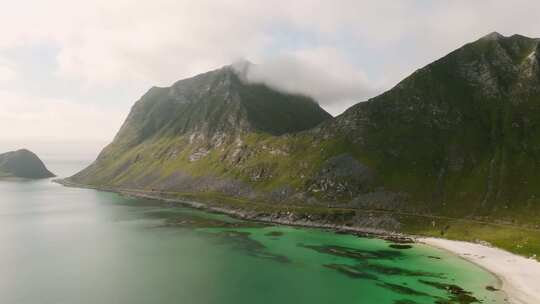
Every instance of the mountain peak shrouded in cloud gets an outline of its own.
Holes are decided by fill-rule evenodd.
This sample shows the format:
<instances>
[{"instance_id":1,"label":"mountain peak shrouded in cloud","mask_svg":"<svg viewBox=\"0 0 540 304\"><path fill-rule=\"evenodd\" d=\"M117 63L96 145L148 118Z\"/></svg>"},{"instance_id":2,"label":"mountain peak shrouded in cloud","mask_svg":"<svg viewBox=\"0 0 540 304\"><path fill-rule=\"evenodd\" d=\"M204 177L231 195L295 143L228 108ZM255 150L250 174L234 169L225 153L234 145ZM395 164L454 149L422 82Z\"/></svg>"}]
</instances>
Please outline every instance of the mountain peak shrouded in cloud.
<instances>
[{"instance_id":1,"label":"mountain peak shrouded in cloud","mask_svg":"<svg viewBox=\"0 0 540 304\"><path fill-rule=\"evenodd\" d=\"M243 71L246 80L252 83L261 83L280 91L293 94L300 94L312 97L322 106L335 115L340 113L347 105L366 100L380 91L380 87L372 83L365 73L349 65L343 55L333 49L319 49L317 50L287 54L267 59L255 64L250 64Z\"/></svg>"},{"instance_id":2,"label":"mountain peak shrouded in cloud","mask_svg":"<svg viewBox=\"0 0 540 304\"><path fill-rule=\"evenodd\" d=\"M238 58L248 58L256 63L247 73L248 81L262 83L282 91L312 96L324 109L337 115L354 103L365 100L393 86L407 74L461 45L496 29L502 34L519 33L529 36L540 36L540 30L535 21L540 19L540 2L523 0L509 1L438 1L428 5L423 1L344 0L339 2L304 0L291 1L279 0L270 2L245 0L218 2L210 0L190 1L157 0L152 2L99 0L93 1L71 0L25 0L9 3L9 9L0 10L0 128L16 130L1 137L53 137L57 141L104 141L114 136L133 101L152 85L167 86L175 81L228 64Z\"/></svg>"},{"instance_id":3,"label":"mountain peak shrouded in cloud","mask_svg":"<svg viewBox=\"0 0 540 304\"><path fill-rule=\"evenodd\" d=\"M174 136L191 133L207 137L221 136L225 134L239 134L256 131L277 135L290 132L297 132L310 128L327 119L332 117L309 97L280 92L263 85L249 83L242 79L254 65L247 61L243 61L178 81L169 87L153 87L136 102L116 137L115 143L129 147L159 135L167 134Z\"/></svg>"},{"instance_id":4,"label":"mountain peak shrouded in cloud","mask_svg":"<svg viewBox=\"0 0 540 304\"><path fill-rule=\"evenodd\" d=\"M242 60L237 60L232 63L231 66L241 80L247 80L248 74L249 74L249 70L252 68L254 64L250 61L246 59L240 59Z\"/></svg>"},{"instance_id":5,"label":"mountain peak shrouded in cloud","mask_svg":"<svg viewBox=\"0 0 540 304\"><path fill-rule=\"evenodd\" d=\"M255 84L262 84L284 93L305 95L315 99L321 106L329 108L332 114L340 114L339 110L332 111L332 107L338 107L366 100L377 93L378 89L371 86L365 74L346 66L345 60L336 56L335 52L327 50L318 50L320 51L307 54L290 54L266 60L261 63L253 63L247 60L236 61L231 66L243 81Z\"/></svg>"}]
</instances>

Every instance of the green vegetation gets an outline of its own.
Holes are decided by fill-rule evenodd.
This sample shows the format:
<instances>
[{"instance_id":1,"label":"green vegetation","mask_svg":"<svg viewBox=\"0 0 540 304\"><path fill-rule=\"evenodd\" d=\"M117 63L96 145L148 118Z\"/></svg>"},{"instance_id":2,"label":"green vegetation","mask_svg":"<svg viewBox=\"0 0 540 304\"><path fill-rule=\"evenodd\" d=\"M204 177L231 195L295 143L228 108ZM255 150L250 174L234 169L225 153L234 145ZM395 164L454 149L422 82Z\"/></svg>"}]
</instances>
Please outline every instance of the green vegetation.
<instances>
[{"instance_id":1,"label":"green vegetation","mask_svg":"<svg viewBox=\"0 0 540 304\"><path fill-rule=\"evenodd\" d=\"M223 202L227 207L272 214L293 208L300 218L310 214L350 225L367 224L359 214L374 212L374 219L367 222L380 228L424 235L435 235L464 240L482 240L524 255L539 255L540 219L540 40L517 36L508 37L492 34L459 49L414 73L388 92L352 107L334 120L308 97L279 93L261 84L247 84L232 68L227 67L178 82L169 88L153 88L137 102L116 138L100 155L96 162L70 179L74 183L170 193L190 193L198 200ZM345 212L348 216L334 217L333 212Z\"/></svg>"}]
</instances>

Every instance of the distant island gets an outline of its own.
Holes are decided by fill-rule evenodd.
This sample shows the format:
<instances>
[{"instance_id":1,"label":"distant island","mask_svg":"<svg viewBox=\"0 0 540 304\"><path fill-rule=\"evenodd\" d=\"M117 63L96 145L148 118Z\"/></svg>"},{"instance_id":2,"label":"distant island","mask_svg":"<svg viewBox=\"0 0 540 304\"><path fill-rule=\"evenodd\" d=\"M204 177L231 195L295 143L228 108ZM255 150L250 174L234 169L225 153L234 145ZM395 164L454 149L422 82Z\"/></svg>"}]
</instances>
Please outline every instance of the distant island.
<instances>
[{"instance_id":1,"label":"distant island","mask_svg":"<svg viewBox=\"0 0 540 304\"><path fill-rule=\"evenodd\" d=\"M36 154L26 149L21 149L16 151L11 151L6 153L0 154L0 178L10 178L12 177L17 178L38 179L54 177L55 175L48 170L44 164Z\"/></svg>"}]
</instances>

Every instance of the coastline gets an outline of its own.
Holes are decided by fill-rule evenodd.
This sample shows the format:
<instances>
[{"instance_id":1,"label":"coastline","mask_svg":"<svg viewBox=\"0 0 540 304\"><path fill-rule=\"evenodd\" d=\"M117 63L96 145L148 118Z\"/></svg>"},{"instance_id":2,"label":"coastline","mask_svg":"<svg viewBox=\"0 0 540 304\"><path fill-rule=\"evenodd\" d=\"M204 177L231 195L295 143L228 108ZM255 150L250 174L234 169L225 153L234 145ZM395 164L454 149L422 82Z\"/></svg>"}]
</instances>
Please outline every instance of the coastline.
<instances>
[{"instance_id":1,"label":"coastline","mask_svg":"<svg viewBox=\"0 0 540 304\"><path fill-rule=\"evenodd\" d=\"M148 194L152 191L145 191L126 189L118 189L107 187L100 187L77 184L61 179L56 179L52 182L68 187L91 189L101 191L112 192L131 197L154 200L180 205L196 209L225 214L238 219L266 223L291 226L311 228L316 228L333 230L339 233L345 233L365 237L374 237L401 243L415 243L415 237L407 234L376 228L349 226L311 220L302 219L298 220L288 216L283 217L274 215L230 208L212 206L208 204L192 200L175 198L170 198L157 194Z\"/></svg>"},{"instance_id":2,"label":"coastline","mask_svg":"<svg viewBox=\"0 0 540 304\"><path fill-rule=\"evenodd\" d=\"M208 205L208 204L186 199L169 198L154 194L149 194L142 191L82 185L63 180L55 179L54 182L67 187L84 188L117 193L121 195L130 196L138 198L155 200L177 204L197 209L225 214L238 219L283 225L334 230L335 232L351 234L363 237L374 237L402 243L421 243L450 252L482 268L491 273L501 281L501 290L510 304L533 304L540 303L540 289L536 286L540 277L540 262L511 253L488 245L430 237L425 237L412 235L380 229L349 226L306 220L297 220L272 216L267 214L262 215L256 212L252 212Z\"/></svg>"},{"instance_id":3,"label":"coastline","mask_svg":"<svg viewBox=\"0 0 540 304\"><path fill-rule=\"evenodd\" d=\"M417 241L440 249L448 251L466 260L479 266L492 273L501 280L502 286L502 290L507 296L509 303L514 304L531 304L540 303L540 290L539 286L540 272L540 263L535 260L516 255L501 249L480 244L436 238L418 238Z\"/></svg>"}]
</instances>

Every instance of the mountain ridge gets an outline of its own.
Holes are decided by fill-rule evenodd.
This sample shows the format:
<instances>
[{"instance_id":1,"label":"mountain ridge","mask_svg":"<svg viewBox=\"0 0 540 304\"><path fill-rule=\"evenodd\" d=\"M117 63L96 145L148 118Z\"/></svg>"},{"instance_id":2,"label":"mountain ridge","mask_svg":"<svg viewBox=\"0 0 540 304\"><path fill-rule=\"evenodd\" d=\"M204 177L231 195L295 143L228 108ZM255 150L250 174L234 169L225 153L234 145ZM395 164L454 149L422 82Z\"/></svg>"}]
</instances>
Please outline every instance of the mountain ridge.
<instances>
[{"instance_id":1,"label":"mountain ridge","mask_svg":"<svg viewBox=\"0 0 540 304\"><path fill-rule=\"evenodd\" d=\"M312 211L301 214L286 215L301 220L314 220L317 213L320 220L343 223L347 225L464 239L479 238L520 253L540 253L539 234L531 234L517 228L538 229L540 225L540 134L540 95L539 40L518 35L507 37L491 34L466 45L418 70L383 94L352 106L336 118L322 118L311 126L282 132L267 132L278 124L274 118L258 129L242 118L248 127L217 137L215 132L182 132L160 133L123 150L107 151L89 168L69 179L71 183L170 193L203 200L209 197L220 197L209 201L247 200L242 209L257 209L248 202L262 202L267 206L263 214L269 213L278 218L284 216L283 210L297 205ZM330 214L341 208L353 210L338 218L322 216L321 209ZM518 229L510 240L506 236L511 229ZM258 113L265 115L264 107L258 107ZM116 141L127 137L119 132ZM203 86L193 92L205 92ZM486 225L491 221L498 225Z\"/></svg>"},{"instance_id":2,"label":"mountain ridge","mask_svg":"<svg viewBox=\"0 0 540 304\"><path fill-rule=\"evenodd\" d=\"M306 96L278 92L262 84L247 83L238 76L234 66L225 67L175 82L171 87L161 88L153 87L137 101L112 143L101 152L95 164L103 163L110 159L114 159L135 147L142 147L155 140L166 138L167 152L175 155L185 148L176 146L174 141L182 141L184 145L194 147L188 158L192 162L206 156L212 149L227 146L242 145L242 137L249 135L272 136L283 134L290 134L309 129L324 120L332 119L332 116L325 111L312 99ZM91 172L91 168L76 175L75 178ZM139 156L135 156L131 163L139 160Z\"/></svg>"},{"instance_id":3,"label":"mountain ridge","mask_svg":"<svg viewBox=\"0 0 540 304\"><path fill-rule=\"evenodd\" d=\"M165 115L171 115L177 120L181 110L192 116L198 116L197 120L191 117L182 121L183 125L178 123L175 130L176 134L191 131L198 131L210 134L222 131L258 131L265 132L275 135L303 130L312 127L322 120L331 118L331 116L319 107L311 98L299 95L282 93L273 90L262 84L252 84L246 83L237 75L234 67L227 66L175 82L171 87L153 87L135 104L125 124L119 132L118 137L126 136L123 129L129 126L129 120L137 119L139 108L149 104L153 105L155 109L161 102L163 109L157 113L160 119L170 123L171 118ZM311 111L304 115L293 108L287 109L293 113L280 112L276 114L270 108L258 109L251 109L255 107L264 107L264 103L255 104L257 98L265 97L265 93L273 101L267 102L273 106L294 106L298 104L305 107L303 110ZM264 111L274 119L278 119L277 115L288 115L287 120L281 122L282 126L270 126L264 117L255 117L255 111ZM201 107L200 103L209 103L202 109L194 109L188 108L176 109L175 107L192 105ZM285 99L290 104L272 104ZM232 111L232 113L213 113L217 111ZM213 120L217 120L222 124L212 125ZM147 116L154 113L140 113ZM252 94L258 94L255 99Z\"/></svg>"}]
</instances>

